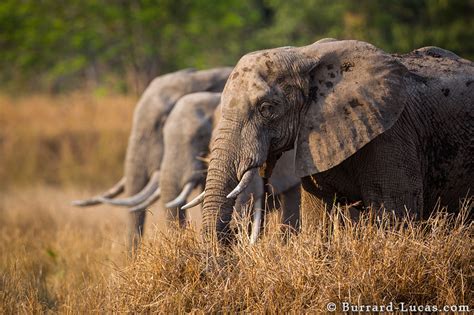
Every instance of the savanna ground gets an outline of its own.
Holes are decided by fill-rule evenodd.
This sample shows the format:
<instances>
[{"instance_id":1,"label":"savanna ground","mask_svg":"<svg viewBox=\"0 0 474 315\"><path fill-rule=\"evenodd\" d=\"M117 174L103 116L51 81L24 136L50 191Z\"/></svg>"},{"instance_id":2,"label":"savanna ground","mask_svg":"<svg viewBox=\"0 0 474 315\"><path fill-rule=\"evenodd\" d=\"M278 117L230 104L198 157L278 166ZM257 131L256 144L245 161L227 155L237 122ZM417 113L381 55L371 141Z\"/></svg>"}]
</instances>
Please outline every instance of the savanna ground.
<instances>
[{"instance_id":1,"label":"savanna ground","mask_svg":"<svg viewBox=\"0 0 474 315\"><path fill-rule=\"evenodd\" d=\"M473 265L474 249L474 225L462 220L462 215L455 218L440 214L424 223L403 222L393 225L384 222L375 224L369 216L356 223L344 219L344 209L323 218L322 224L291 239L288 244L282 244L274 214L263 240L257 246L250 246L246 237L239 238L232 251L211 260L199 240L199 223L183 233L166 229L159 208L152 207L145 244L134 260L128 259L126 248L126 214L124 210L105 206L88 209L77 209L69 206L70 200L90 195L110 185L122 176L122 166L135 98L116 96L89 96L77 94L59 97L32 96L20 98L0 96L0 313L40 313L44 312L75 313L106 312L177 312L243 311L248 312L325 311L329 302L334 302L340 311L342 302L363 305L409 305L468 305L474 307ZM471 211L473 200L464 202L464 212ZM192 216L198 222L198 215L195 211Z\"/></svg>"}]
</instances>

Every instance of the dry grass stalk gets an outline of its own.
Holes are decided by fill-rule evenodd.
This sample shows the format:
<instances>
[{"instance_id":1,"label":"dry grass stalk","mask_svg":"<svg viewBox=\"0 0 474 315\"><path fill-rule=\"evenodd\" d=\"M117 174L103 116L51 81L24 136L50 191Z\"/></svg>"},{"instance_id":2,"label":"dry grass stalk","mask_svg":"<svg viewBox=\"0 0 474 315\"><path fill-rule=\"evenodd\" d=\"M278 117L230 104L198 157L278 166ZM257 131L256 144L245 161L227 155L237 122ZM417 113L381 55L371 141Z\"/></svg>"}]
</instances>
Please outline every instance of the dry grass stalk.
<instances>
[{"instance_id":1,"label":"dry grass stalk","mask_svg":"<svg viewBox=\"0 0 474 315\"><path fill-rule=\"evenodd\" d=\"M74 210L66 205L69 199L78 192L38 188L25 191L11 191L0 198L0 313L30 313L50 311L62 313L109 312L191 312L240 311L249 312L324 311L327 303L345 301L357 304L386 304L390 302L404 302L408 304L473 304L473 225L460 217L454 218L441 213L424 222L397 221L395 225L388 217L376 224L371 216L365 216L357 223L347 220L344 209L336 209L324 218L325 222L314 229L305 231L283 244L276 213L271 216L265 235L256 246L250 246L247 236L238 238L232 250L214 259L208 257L196 228L183 231L150 229L142 249L134 260L126 260L124 225L124 213L111 209ZM464 204L465 213L473 203L471 199ZM247 223L243 220L239 224L243 230Z\"/></svg>"}]
</instances>

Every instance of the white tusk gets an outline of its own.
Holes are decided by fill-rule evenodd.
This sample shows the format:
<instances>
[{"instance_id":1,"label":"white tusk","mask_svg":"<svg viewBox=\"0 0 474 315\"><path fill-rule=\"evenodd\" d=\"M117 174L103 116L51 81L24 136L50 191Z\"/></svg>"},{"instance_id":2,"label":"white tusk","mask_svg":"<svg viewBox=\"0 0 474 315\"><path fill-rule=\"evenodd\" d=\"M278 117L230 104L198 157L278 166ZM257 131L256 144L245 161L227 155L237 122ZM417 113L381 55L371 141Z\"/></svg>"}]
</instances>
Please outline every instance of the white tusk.
<instances>
[{"instance_id":1,"label":"white tusk","mask_svg":"<svg viewBox=\"0 0 474 315\"><path fill-rule=\"evenodd\" d=\"M261 198L260 198L255 202L254 211L254 216L252 224L252 229L250 239L250 244L252 245L256 244L257 241L260 234L261 221L262 215L261 202Z\"/></svg>"},{"instance_id":2,"label":"white tusk","mask_svg":"<svg viewBox=\"0 0 474 315\"><path fill-rule=\"evenodd\" d=\"M112 198L123 192L125 184L125 177L124 177L111 188L105 192L101 194L88 199L80 200L75 200L70 203L74 206L81 207L93 206L94 205L100 204L102 203L101 198Z\"/></svg>"},{"instance_id":3,"label":"white tusk","mask_svg":"<svg viewBox=\"0 0 474 315\"><path fill-rule=\"evenodd\" d=\"M180 194L173 200L165 204L166 209L167 208L175 208L185 203L188 197L191 193L195 186L195 182L188 182L184 187Z\"/></svg>"},{"instance_id":4,"label":"white tusk","mask_svg":"<svg viewBox=\"0 0 474 315\"><path fill-rule=\"evenodd\" d=\"M227 198L230 199L236 198L241 192L245 190L245 189L249 184L252 180L254 176L257 172L257 168L253 168L251 169L246 171L242 177L239 183L234 189L234 190L227 195Z\"/></svg>"},{"instance_id":5,"label":"white tusk","mask_svg":"<svg viewBox=\"0 0 474 315\"><path fill-rule=\"evenodd\" d=\"M135 206L143 202L149 198L158 188L159 175L159 171L155 171L152 175L149 181L145 187L138 193L133 196L126 198L119 199L99 198L101 202L114 205L128 207Z\"/></svg>"},{"instance_id":6,"label":"white tusk","mask_svg":"<svg viewBox=\"0 0 474 315\"><path fill-rule=\"evenodd\" d=\"M191 201L182 207L180 208L183 210L189 209L194 207L202 203L204 199L205 191L204 191L196 197Z\"/></svg>"},{"instance_id":7,"label":"white tusk","mask_svg":"<svg viewBox=\"0 0 474 315\"><path fill-rule=\"evenodd\" d=\"M263 212L262 209L255 209L254 219L252 225L252 230L250 239L250 243L251 245L256 244L257 241L260 233L261 222L262 212Z\"/></svg>"},{"instance_id":8,"label":"white tusk","mask_svg":"<svg viewBox=\"0 0 474 315\"><path fill-rule=\"evenodd\" d=\"M144 210L157 200L159 199L161 194L161 190L159 186L152 195L146 200L138 205L131 208L128 210L131 212L143 211Z\"/></svg>"}]
</instances>

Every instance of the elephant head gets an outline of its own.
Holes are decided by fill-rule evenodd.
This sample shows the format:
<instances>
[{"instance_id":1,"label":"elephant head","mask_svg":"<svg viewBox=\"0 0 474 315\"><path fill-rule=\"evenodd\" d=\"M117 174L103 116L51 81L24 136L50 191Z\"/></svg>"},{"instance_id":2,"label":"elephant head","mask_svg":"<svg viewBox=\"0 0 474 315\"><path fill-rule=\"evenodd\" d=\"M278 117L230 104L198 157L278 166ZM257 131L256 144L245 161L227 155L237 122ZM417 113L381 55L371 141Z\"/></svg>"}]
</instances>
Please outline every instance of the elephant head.
<instances>
[{"instance_id":1,"label":"elephant head","mask_svg":"<svg viewBox=\"0 0 474 315\"><path fill-rule=\"evenodd\" d=\"M285 47L250 53L241 58L226 84L221 98L222 118L218 126L218 136L213 140L203 203L203 231L205 240L211 240L216 229L218 240L225 243L230 239L229 225L235 196L242 191L258 172L264 177L269 177L276 162L284 151L295 148L295 170L299 178L324 171L339 164L395 123L404 107L406 98L404 78L406 68L389 55L367 43L356 41L339 41L328 39L301 48Z\"/></svg>"},{"instance_id":2,"label":"elephant head","mask_svg":"<svg viewBox=\"0 0 474 315\"><path fill-rule=\"evenodd\" d=\"M168 118L163 132L164 146L164 153L161 168L160 184L161 188L161 201L168 214L170 221L179 218L179 224L184 227L186 218L184 210L180 210L195 187L204 185L207 166L202 159L208 155L209 143L213 128L214 112L220 101L221 93L199 92L186 95L179 100Z\"/></svg>"},{"instance_id":3,"label":"elephant head","mask_svg":"<svg viewBox=\"0 0 474 315\"><path fill-rule=\"evenodd\" d=\"M145 217L145 208L158 199L160 195L159 181L160 175L160 168L163 155L163 129L167 118L178 100L185 95L200 91L221 92L232 68L225 67L199 71L188 69L168 74L155 78L147 88L141 97L134 111L132 128L126 154L124 172L124 178L110 190L105 193L87 200L80 200L72 203L77 206L87 206L105 203L131 208L130 221L131 232L130 234L131 246L135 246L143 232L143 228ZM127 198L111 199L124 190Z\"/></svg>"}]
</instances>

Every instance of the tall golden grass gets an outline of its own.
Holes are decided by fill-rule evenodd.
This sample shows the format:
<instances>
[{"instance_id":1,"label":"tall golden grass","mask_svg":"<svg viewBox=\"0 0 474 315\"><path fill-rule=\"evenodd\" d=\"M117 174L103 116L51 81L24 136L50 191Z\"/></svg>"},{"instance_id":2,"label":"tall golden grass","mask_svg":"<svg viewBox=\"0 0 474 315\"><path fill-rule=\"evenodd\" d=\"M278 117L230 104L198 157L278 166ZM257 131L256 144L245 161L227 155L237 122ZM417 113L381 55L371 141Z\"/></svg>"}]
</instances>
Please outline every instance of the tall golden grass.
<instances>
[{"instance_id":1,"label":"tall golden grass","mask_svg":"<svg viewBox=\"0 0 474 315\"><path fill-rule=\"evenodd\" d=\"M178 312L308 312L325 311L328 303L333 301L341 311L341 303L380 305L394 304L443 306L448 305L473 305L474 298L473 281L474 234L473 225L463 221L461 217L451 218L442 213L423 223L407 222L389 223L389 219L375 224L368 216L356 224L344 218L344 211L335 211L324 219L324 224L291 238L287 245L282 243L275 217L271 219L266 234L256 246L251 246L246 237L239 237L232 250L213 258L209 257L200 241L199 233L192 229L183 232L149 227L147 238L135 259L128 260L125 247L124 213L112 208L83 210L70 208L66 203L78 193L73 190L63 190L40 187L1 195L0 214L0 313L36 313L49 311L63 313L115 312L119 313ZM474 204L471 199L464 207L465 211Z\"/></svg>"},{"instance_id":2,"label":"tall golden grass","mask_svg":"<svg viewBox=\"0 0 474 315\"><path fill-rule=\"evenodd\" d=\"M0 95L0 179L0 190L13 186L33 185L39 183L61 185L79 185L97 188L110 185L122 176L123 162L131 124L133 110L137 98L125 96L97 96L84 92L54 97L43 95L37 95L16 97Z\"/></svg>"}]
</instances>

